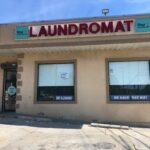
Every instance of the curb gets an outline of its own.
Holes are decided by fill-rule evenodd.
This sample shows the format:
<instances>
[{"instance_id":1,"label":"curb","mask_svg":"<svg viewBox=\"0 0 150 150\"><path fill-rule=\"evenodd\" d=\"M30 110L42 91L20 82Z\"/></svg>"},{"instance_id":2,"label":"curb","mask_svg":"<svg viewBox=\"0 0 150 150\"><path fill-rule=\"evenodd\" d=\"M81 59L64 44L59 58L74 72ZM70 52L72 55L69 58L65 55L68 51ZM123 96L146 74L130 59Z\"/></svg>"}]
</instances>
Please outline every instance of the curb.
<instances>
[{"instance_id":1,"label":"curb","mask_svg":"<svg viewBox=\"0 0 150 150\"><path fill-rule=\"evenodd\" d=\"M93 127L107 128L120 129L122 129L129 130L129 126L113 125L109 124L107 124L93 123L89 124Z\"/></svg>"}]
</instances>

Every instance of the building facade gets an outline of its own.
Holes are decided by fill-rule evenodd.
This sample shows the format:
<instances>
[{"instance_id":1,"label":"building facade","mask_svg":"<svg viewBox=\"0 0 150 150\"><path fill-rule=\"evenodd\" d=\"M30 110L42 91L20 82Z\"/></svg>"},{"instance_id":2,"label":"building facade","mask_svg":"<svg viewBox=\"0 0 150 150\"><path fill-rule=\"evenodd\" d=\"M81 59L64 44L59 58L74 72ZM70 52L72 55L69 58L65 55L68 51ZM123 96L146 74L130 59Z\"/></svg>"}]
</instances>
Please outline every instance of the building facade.
<instances>
[{"instance_id":1,"label":"building facade","mask_svg":"<svg viewBox=\"0 0 150 150\"><path fill-rule=\"evenodd\" d=\"M0 109L2 112L9 111L14 111L18 113L35 115L40 114L51 117L81 120L96 120L106 122L119 122L142 123L150 123L150 14L143 15L123 16L113 17L91 18L63 20L40 22L5 24L0 24L0 62L1 66L0 71Z\"/></svg>"}]
</instances>

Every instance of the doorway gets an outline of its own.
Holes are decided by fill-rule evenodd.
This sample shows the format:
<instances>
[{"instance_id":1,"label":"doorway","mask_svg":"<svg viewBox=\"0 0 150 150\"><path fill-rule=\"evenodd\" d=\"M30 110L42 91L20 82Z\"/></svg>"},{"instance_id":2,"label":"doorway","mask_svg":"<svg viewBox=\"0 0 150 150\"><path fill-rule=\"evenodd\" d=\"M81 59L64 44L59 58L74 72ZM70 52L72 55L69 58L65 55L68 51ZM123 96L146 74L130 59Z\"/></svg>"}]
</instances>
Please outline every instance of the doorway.
<instances>
[{"instance_id":1,"label":"doorway","mask_svg":"<svg viewBox=\"0 0 150 150\"><path fill-rule=\"evenodd\" d=\"M17 68L17 64L15 63L3 63L5 64L1 64L1 68L4 70L3 83L3 90L2 105L2 112L7 112L12 111L10 112L15 112L16 98L16 82Z\"/></svg>"}]
</instances>

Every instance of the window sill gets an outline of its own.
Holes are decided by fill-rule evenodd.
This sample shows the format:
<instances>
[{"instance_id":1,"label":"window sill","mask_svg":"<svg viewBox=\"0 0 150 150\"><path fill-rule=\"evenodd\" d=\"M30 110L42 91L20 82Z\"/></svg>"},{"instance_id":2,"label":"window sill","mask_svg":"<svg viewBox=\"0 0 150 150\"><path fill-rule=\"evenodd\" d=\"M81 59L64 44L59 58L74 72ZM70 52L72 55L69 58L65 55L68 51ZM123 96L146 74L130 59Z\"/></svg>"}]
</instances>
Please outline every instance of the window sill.
<instances>
[{"instance_id":1,"label":"window sill","mask_svg":"<svg viewBox=\"0 0 150 150\"><path fill-rule=\"evenodd\" d=\"M107 100L107 104L150 104L150 100L144 101L138 100L140 101L136 100L138 101L131 101L127 100L121 101L115 101Z\"/></svg>"},{"instance_id":2,"label":"window sill","mask_svg":"<svg viewBox=\"0 0 150 150\"><path fill-rule=\"evenodd\" d=\"M34 104L77 104L77 101L76 100L72 101L36 101L38 100L34 101Z\"/></svg>"}]
</instances>

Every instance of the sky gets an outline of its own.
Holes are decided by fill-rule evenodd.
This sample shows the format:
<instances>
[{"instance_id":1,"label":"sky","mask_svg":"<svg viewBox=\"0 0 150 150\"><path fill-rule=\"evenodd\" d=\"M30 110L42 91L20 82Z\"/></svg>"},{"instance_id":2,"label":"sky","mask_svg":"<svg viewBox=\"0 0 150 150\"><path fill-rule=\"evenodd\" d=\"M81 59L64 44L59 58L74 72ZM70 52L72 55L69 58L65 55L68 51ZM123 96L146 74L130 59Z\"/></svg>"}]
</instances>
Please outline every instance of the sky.
<instances>
[{"instance_id":1,"label":"sky","mask_svg":"<svg viewBox=\"0 0 150 150\"><path fill-rule=\"evenodd\" d=\"M101 10L104 8L109 8L110 12L108 16L120 15L137 14L146 13L150 13L150 0L0 0L1 4L0 5L0 23L22 22L36 21L53 20L62 19L77 18L94 17L98 17L102 16Z\"/></svg>"}]
</instances>

